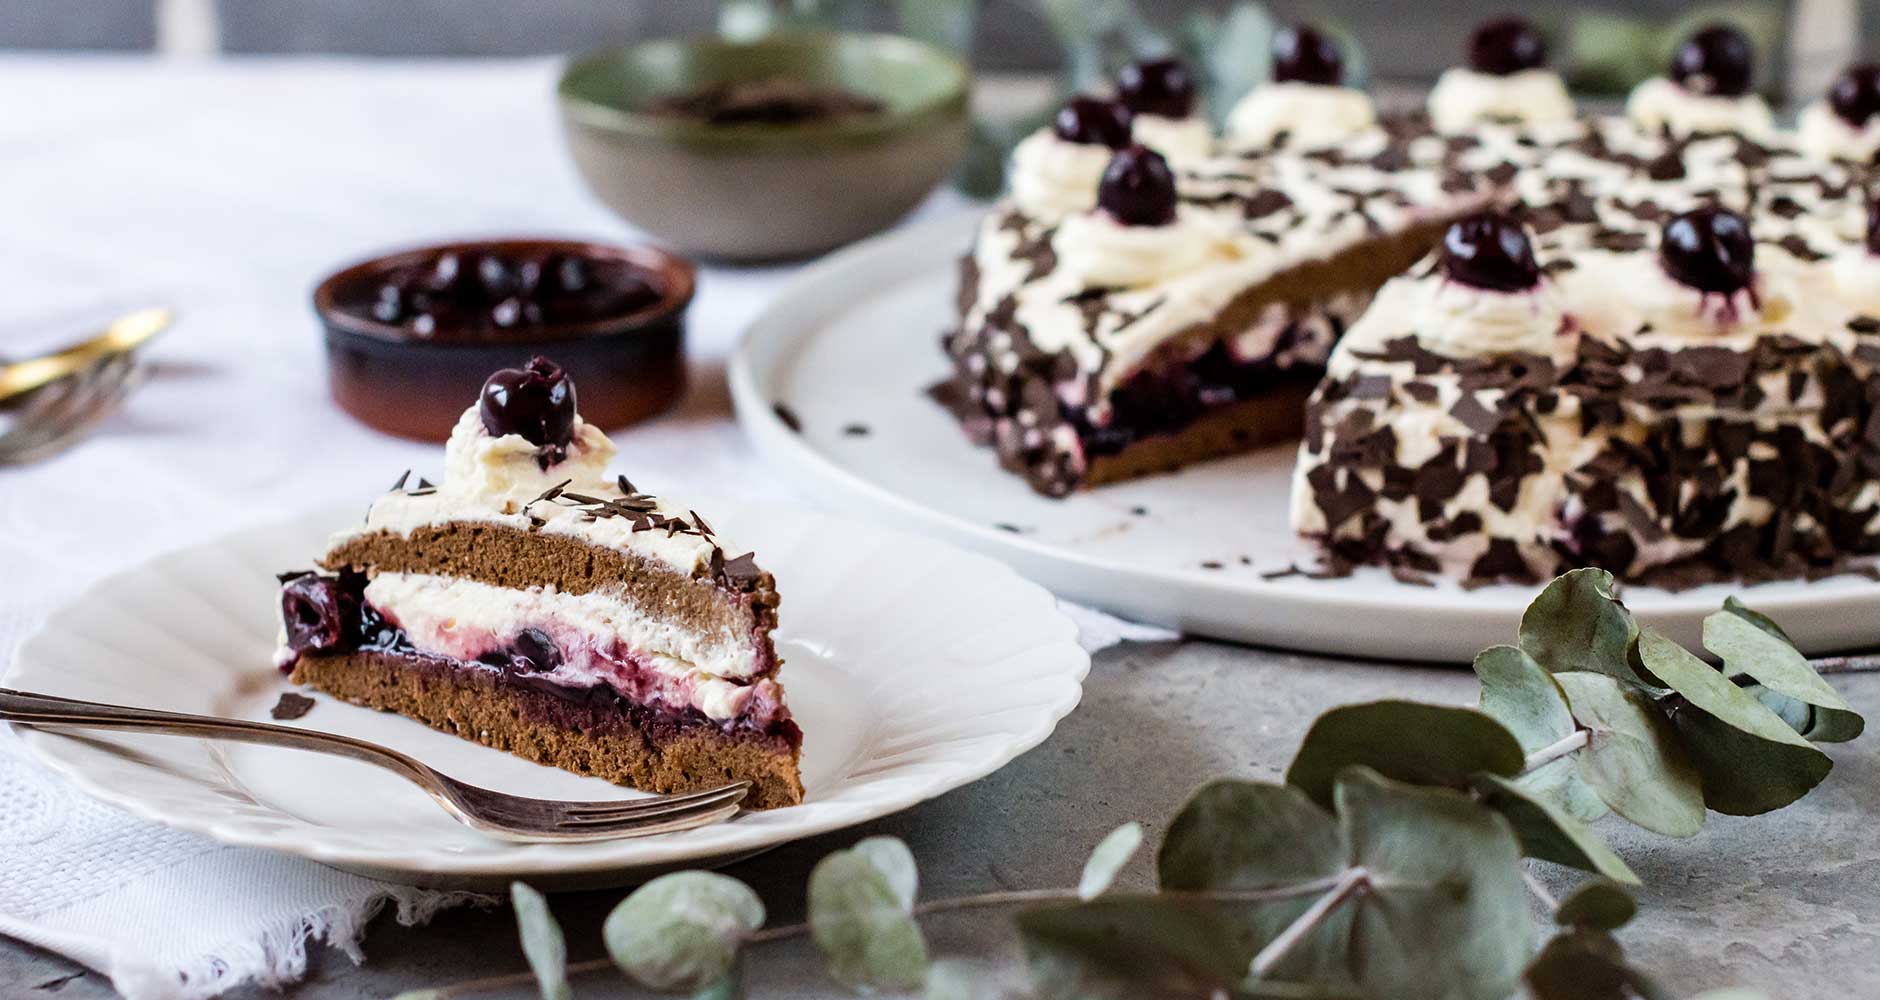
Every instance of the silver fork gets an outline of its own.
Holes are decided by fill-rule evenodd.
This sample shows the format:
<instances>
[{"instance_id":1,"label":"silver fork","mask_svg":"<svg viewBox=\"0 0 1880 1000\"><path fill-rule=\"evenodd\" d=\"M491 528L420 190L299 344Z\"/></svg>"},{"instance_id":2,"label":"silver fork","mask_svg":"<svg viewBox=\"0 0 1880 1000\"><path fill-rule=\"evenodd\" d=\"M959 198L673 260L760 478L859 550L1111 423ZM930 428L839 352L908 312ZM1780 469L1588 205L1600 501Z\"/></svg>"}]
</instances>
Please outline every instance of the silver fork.
<instances>
[{"instance_id":1,"label":"silver fork","mask_svg":"<svg viewBox=\"0 0 1880 1000\"><path fill-rule=\"evenodd\" d=\"M144 380L146 369L133 354L124 352L107 355L73 373L34 390L13 408L11 424L0 435L0 465L26 463L49 457L77 443L108 415Z\"/></svg>"},{"instance_id":2,"label":"silver fork","mask_svg":"<svg viewBox=\"0 0 1880 1000\"><path fill-rule=\"evenodd\" d=\"M737 812L751 785L745 780L697 792L621 801L562 801L528 798L488 790L453 779L401 752L350 737L284 726L75 700L0 687L0 720L35 726L121 730L227 740L320 752L375 764L413 781L455 818L474 829L509 840L575 842L648 836L697 828L723 821Z\"/></svg>"}]
</instances>

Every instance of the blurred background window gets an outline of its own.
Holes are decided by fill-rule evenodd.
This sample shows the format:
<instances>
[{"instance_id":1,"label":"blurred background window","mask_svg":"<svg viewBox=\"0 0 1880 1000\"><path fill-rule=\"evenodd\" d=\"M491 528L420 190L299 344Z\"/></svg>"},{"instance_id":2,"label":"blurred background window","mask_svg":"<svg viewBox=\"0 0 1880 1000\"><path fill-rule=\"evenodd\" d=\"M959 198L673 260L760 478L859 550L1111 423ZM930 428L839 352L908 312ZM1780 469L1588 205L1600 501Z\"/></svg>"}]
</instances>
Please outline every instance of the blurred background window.
<instances>
[{"instance_id":1,"label":"blurred background window","mask_svg":"<svg viewBox=\"0 0 1880 1000\"><path fill-rule=\"evenodd\" d=\"M10 48L132 50L168 46L241 53L322 53L386 56L491 56L560 53L661 35L687 35L750 19L750 11L768 9L776 21L797 18L894 30L903 16L955 18L954 9L969 10L971 51L979 68L994 71L1053 70L1066 56L1053 25L1069 18L1101 23L1128 7L1172 34L1197 15L1221 18L1237 5L1229 0L888 0L287 0L8 0L0 6L0 44ZM1791 38L1784 48L1849 49L1856 8L1866 6L1869 24L1880 11L1880 0L1731 0L1710 4L1639 0L1627 3L1523 4L1481 0L1277 2L1262 5L1274 21L1309 19L1331 22L1363 41L1373 77L1411 82L1431 80L1453 59L1470 24L1514 7L1569 31L1592 31L1591 41L1622 50L1630 46L1629 29L1718 13L1805 30L1816 38Z\"/></svg>"}]
</instances>

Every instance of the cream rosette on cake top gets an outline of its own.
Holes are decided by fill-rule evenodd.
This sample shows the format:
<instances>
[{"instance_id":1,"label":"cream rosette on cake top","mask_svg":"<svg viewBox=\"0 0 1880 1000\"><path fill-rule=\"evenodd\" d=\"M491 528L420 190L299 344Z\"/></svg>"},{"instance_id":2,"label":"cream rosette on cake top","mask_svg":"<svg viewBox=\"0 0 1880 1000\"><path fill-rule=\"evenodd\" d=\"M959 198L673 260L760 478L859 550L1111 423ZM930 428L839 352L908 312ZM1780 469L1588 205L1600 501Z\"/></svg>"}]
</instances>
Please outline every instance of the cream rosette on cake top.
<instances>
[{"instance_id":1,"label":"cream rosette on cake top","mask_svg":"<svg viewBox=\"0 0 1880 1000\"><path fill-rule=\"evenodd\" d=\"M1097 188L1114 152L1131 143L1132 113L1119 102L1080 94L1071 98L1057 113L1051 125L1028 136L1014 149L1009 180L1011 199L1023 213L1049 223L1092 207L1096 202Z\"/></svg>"},{"instance_id":2,"label":"cream rosette on cake top","mask_svg":"<svg viewBox=\"0 0 1880 1000\"><path fill-rule=\"evenodd\" d=\"M1237 143L1252 146L1271 146L1283 137L1288 146L1320 146L1334 144L1376 125L1376 111L1370 96L1354 88L1289 81L1270 83L1256 89L1240 100L1229 113L1226 128L1228 136Z\"/></svg>"},{"instance_id":3,"label":"cream rosette on cake top","mask_svg":"<svg viewBox=\"0 0 1880 1000\"><path fill-rule=\"evenodd\" d=\"M1116 81L1118 100L1132 113L1132 135L1134 141L1156 151L1172 162L1203 160L1213 152L1214 136L1208 123L1198 114L1196 87L1185 65L1178 59L1166 57L1138 61L1125 66L1119 73Z\"/></svg>"},{"instance_id":4,"label":"cream rosette on cake top","mask_svg":"<svg viewBox=\"0 0 1880 1000\"><path fill-rule=\"evenodd\" d=\"M1576 111L1561 77L1546 66L1547 50L1542 34L1530 21L1517 17L1505 17L1485 22L1472 33L1467 51L1468 65L1445 70L1428 97L1428 109L1433 125L1441 132L1460 132L1481 121L1494 121L1540 124L1570 120Z\"/></svg>"},{"instance_id":5,"label":"cream rosette on cake top","mask_svg":"<svg viewBox=\"0 0 1880 1000\"><path fill-rule=\"evenodd\" d=\"M1666 76L1649 79L1637 85L1626 102L1626 115L1643 127L1676 136L1704 133L1732 132L1760 141L1774 134L1773 116L1767 103L1751 89L1755 66L1754 51L1747 37L1737 29L1722 24L1705 27L1682 42L1675 51Z\"/></svg>"},{"instance_id":6,"label":"cream rosette on cake top","mask_svg":"<svg viewBox=\"0 0 1880 1000\"><path fill-rule=\"evenodd\" d=\"M1331 145L1376 125L1376 112L1370 97L1361 90L1344 85L1345 67L1342 53L1327 35L1307 25L1294 25L1274 35L1272 81L1245 95L1231 110L1227 119L1227 134L1234 143L1250 146L1270 146L1282 141L1293 147Z\"/></svg>"},{"instance_id":7,"label":"cream rosette on cake top","mask_svg":"<svg viewBox=\"0 0 1880 1000\"><path fill-rule=\"evenodd\" d=\"M1797 144L1807 154L1825 159L1870 163L1880 151L1880 64L1864 63L1849 67L1835 80L1824 97L1803 109L1798 118Z\"/></svg>"}]
</instances>

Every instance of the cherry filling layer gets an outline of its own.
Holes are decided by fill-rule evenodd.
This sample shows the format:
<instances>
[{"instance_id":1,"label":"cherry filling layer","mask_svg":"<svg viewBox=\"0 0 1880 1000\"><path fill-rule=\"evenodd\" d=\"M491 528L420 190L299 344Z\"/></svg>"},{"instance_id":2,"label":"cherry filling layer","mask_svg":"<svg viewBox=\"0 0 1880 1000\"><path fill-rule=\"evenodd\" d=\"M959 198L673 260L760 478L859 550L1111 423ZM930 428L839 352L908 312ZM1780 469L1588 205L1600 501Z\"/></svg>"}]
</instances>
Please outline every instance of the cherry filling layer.
<instances>
[{"instance_id":1,"label":"cherry filling layer","mask_svg":"<svg viewBox=\"0 0 1880 1000\"><path fill-rule=\"evenodd\" d=\"M1292 363L1293 349L1305 334L1297 324L1287 326L1273 349L1251 358L1240 357L1228 340L1216 341L1197 356L1184 362L1149 363L1112 391L1106 416L1100 423L1092 420L1087 410L1074 411L1072 419L1090 457L1115 455L1141 439L1176 434L1216 410L1272 393L1278 387L1296 383L1310 386L1322 372L1320 364Z\"/></svg>"},{"instance_id":2,"label":"cherry filling layer","mask_svg":"<svg viewBox=\"0 0 1880 1000\"><path fill-rule=\"evenodd\" d=\"M332 578L309 573L285 577L281 596L287 648L280 664L285 672L305 653L377 652L417 658L458 669L498 672L502 681L591 707L617 707L637 718L649 712L671 723L751 730L771 735L794 727L777 684L768 675L742 679L702 675L678 661L629 648L624 643L570 630L550 620L500 637L489 630L455 623L422 622L415 637L394 615L364 599L365 576L351 572Z\"/></svg>"}]
</instances>

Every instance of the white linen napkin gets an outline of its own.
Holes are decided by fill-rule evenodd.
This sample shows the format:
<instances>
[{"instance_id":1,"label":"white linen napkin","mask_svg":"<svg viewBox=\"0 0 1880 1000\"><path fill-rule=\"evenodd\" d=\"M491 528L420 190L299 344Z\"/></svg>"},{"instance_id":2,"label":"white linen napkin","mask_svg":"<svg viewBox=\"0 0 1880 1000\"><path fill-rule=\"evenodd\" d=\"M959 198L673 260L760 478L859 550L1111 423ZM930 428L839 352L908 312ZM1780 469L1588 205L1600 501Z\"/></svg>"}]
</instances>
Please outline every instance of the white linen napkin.
<instances>
[{"instance_id":1,"label":"white linen napkin","mask_svg":"<svg viewBox=\"0 0 1880 1000\"><path fill-rule=\"evenodd\" d=\"M360 963L365 957L360 945L366 924L389 904L402 924L422 923L444 907L493 901L478 894L424 890L377 881L283 854L230 846L138 819L76 792L25 753L16 734L0 727L0 896L0 932L65 955L105 974L129 1000L197 1000L249 982L271 987L297 981L305 972L309 942L326 942ZM1081 643L1092 652L1123 642L1174 639L1169 630L1127 622L1096 610L1061 602L1059 608L1079 626ZM27 616L0 608L0 636L20 636Z\"/></svg>"}]
</instances>

